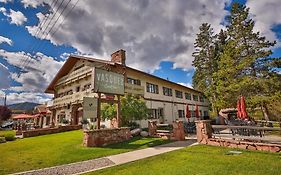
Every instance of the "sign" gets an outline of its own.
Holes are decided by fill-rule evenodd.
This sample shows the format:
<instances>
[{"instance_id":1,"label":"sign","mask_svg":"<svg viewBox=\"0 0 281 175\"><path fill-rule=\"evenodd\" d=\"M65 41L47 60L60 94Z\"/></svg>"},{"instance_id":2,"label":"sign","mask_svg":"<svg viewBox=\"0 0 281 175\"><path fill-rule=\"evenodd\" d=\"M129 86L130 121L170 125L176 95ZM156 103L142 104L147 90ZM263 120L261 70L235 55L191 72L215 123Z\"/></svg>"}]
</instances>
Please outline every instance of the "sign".
<instances>
[{"instance_id":1,"label":"sign","mask_svg":"<svg viewBox=\"0 0 281 175\"><path fill-rule=\"evenodd\" d=\"M84 97L83 100L83 118L97 118L97 100L98 100L97 98L89 97Z\"/></svg>"},{"instance_id":2,"label":"sign","mask_svg":"<svg viewBox=\"0 0 281 175\"><path fill-rule=\"evenodd\" d=\"M124 86L125 88L124 81L124 75L113 72L111 72L101 69L94 68L93 71L92 75L93 79L93 83L94 91L97 92L112 94L116 94L123 95L124 93Z\"/></svg>"}]
</instances>

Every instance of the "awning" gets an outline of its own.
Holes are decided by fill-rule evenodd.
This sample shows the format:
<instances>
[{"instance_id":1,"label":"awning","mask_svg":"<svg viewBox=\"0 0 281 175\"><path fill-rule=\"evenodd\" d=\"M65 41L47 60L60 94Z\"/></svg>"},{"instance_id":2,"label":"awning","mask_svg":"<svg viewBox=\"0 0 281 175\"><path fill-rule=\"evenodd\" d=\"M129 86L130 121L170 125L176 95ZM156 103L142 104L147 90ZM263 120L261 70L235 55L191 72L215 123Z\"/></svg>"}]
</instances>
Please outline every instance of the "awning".
<instances>
[{"instance_id":1,"label":"awning","mask_svg":"<svg viewBox=\"0 0 281 175\"><path fill-rule=\"evenodd\" d=\"M35 115L21 114L14 116L13 119L25 119L36 118L39 116Z\"/></svg>"}]
</instances>

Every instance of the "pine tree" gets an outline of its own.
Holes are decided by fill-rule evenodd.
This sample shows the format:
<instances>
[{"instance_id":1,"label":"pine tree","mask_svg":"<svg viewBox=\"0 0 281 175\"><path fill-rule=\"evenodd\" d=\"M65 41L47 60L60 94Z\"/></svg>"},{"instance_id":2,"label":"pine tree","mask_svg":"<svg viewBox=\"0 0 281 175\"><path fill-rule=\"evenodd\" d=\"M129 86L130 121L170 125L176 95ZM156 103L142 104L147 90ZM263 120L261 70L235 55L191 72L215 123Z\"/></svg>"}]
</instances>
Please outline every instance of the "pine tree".
<instances>
[{"instance_id":1,"label":"pine tree","mask_svg":"<svg viewBox=\"0 0 281 175\"><path fill-rule=\"evenodd\" d=\"M230 50L235 53L232 57L232 61L227 63L223 61L219 64L227 64L223 66L228 69L235 69L235 73L231 76L229 76L227 81L231 83L227 86L223 86L234 96L244 95L248 99L248 103L252 108L261 107L265 109L264 112L268 111L267 109L267 105L275 100L280 100L280 88L281 82L280 75L276 71L276 65L280 64L280 59L272 58L270 56L273 52L269 49L276 44L276 42L267 41L265 37L261 37L259 32L254 32L254 21L249 16L249 10L246 6L234 3L231 10L231 14L229 18L229 25L227 29L228 40L225 49ZM233 99L227 99L225 102L235 106L236 97ZM221 60L226 59L227 53L221 55ZM222 65L218 66L222 67Z\"/></svg>"},{"instance_id":2,"label":"pine tree","mask_svg":"<svg viewBox=\"0 0 281 175\"><path fill-rule=\"evenodd\" d=\"M217 37L214 33L212 27L211 29L211 25L207 23L203 23L200 27L199 29L200 31L197 35L197 37L195 43L194 42L195 47L195 51L193 54L194 59L193 64L195 68L195 72L193 78L193 87L198 90L204 92L205 96L210 100L211 104L216 100L216 95L212 92L214 92L214 86L213 73L217 71L217 48L216 41ZM216 106L212 105L212 109L215 112L217 112Z\"/></svg>"}]
</instances>

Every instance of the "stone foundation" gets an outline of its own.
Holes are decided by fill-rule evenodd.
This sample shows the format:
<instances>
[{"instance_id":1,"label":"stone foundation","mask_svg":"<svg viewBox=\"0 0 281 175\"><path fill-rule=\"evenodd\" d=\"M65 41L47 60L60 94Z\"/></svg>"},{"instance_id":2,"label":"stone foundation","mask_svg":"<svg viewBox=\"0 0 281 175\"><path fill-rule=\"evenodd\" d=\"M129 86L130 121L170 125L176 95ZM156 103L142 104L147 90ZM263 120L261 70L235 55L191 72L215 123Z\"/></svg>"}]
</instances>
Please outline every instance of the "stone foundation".
<instances>
[{"instance_id":1,"label":"stone foundation","mask_svg":"<svg viewBox=\"0 0 281 175\"><path fill-rule=\"evenodd\" d=\"M60 126L56 128L48 128L36 129L32 130L22 131L22 134L23 138L29 137L33 137L35 136L51 134L63 132L75 130L78 130L82 128L82 126L80 125L68 125L66 126Z\"/></svg>"},{"instance_id":2,"label":"stone foundation","mask_svg":"<svg viewBox=\"0 0 281 175\"><path fill-rule=\"evenodd\" d=\"M97 147L115 143L122 142L128 140L132 137L131 134L130 129L126 127L122 128L104 129L91 130L87 131L85 129L84 134L84 136L83 145L87 147L92 147L97 146Z\"/></svg>"},{"instance_id":3,"label":"stone foundation","mask_svg":"<svg viewBox=\"0 0 281 175\"><path fill-rule=\"evenodd\" d=\"M198 143L203 144L205 144L215 146L222 146L231 148L235 148L251 150L265 151L274 152L281 152L281 145L277 144L261 143L252 142L246 141L240 141L229 139L224 139L212 138L212 128L210 122L210 120L203 120L199 121L196 121L197 139Z\"/></svg>"}]
</instances>

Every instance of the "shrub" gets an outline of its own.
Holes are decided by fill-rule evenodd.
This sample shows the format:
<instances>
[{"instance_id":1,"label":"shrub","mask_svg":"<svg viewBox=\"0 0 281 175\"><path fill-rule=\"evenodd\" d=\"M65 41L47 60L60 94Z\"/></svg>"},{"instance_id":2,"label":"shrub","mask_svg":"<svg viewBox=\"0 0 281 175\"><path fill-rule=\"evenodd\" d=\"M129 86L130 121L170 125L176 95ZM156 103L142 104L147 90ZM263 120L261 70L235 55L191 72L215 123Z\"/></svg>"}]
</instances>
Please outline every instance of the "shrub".
<instances>
[{"instance_id":1,"label":"shrub","mask_svg":"<svg viewBox=\"0 0 281 175\"><path fill-rule=\"evenodd\" d=\"M0 143L5 143L6 141L5 137L0 137Z\"/></svg>"},{"instance_id":2,"label":"shrub","mask_svg":"<svg viewBox=\"0 0 281 175\"><path fill-rule=\"evenodd\" d=\"M5 136L6 141L12 141L16 139L15 136L15 134L11 133L7 133Z\"/></svg>"}]
</instances>

